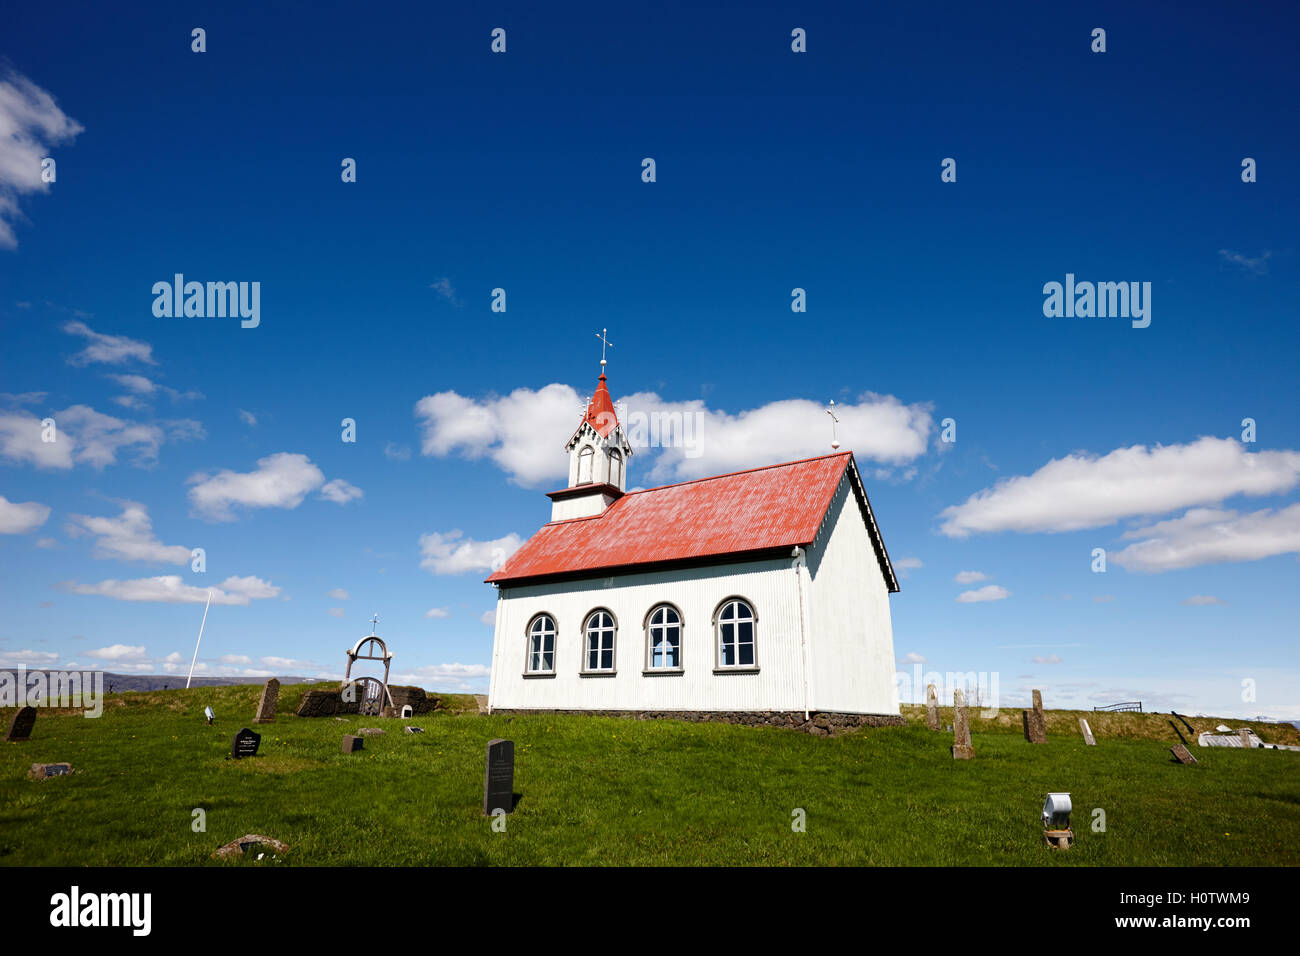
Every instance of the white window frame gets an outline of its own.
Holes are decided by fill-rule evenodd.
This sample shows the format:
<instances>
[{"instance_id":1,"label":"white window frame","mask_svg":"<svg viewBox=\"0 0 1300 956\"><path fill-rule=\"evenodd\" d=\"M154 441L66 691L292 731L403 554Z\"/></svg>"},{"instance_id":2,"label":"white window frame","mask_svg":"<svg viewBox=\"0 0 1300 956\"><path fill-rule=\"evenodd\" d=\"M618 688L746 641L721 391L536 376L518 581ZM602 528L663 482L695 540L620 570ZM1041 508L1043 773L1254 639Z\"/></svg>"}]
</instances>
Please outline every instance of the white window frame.
<instances>
[{"instance_id":1,"label":"white window frame","mask_svg":"<svg viewBox=\"0 0 1300 956\"><path fill-rule=\"evenodd\" d=\"M715 656L715 673L740 672L750 672L759 670L758 645L758 613L753 602L744 596L734 595L721 601L715 610L713 618ZM740 648L744 645L740 642L738 630L739 624L750 622L752 637L749 643L752 648L752 663L740 663ZM729 664L724 663L723 647L723 626L733 627L734 632L737 663ZM727 607L733 604L741 604L750 612L746 618L738 616L728 621L724 621L722 616Z\"/></svg>"},{"instance_id":2,"label":"white window frame","mask_svg":"<svg viewBox=\"0 0 1300 956\"><path fill-rule=\"evenodd\" d=\"M579 452L576 485L592 483L594 479L594 463L595 449L590 445L584 445ZM584 479L584 465L586 477Z\"/></svg>"},{"instance_id":3,"label":"white window frame","mask_svg":"<svg viewBox=\"0 0 1300 956\"><path fill-rule=\"evenodd\" d=\"M646 655L644 673L648 675L667 674L680 674L684 672L684 616L677 606L668 602L661 602L654 605L647 614L645 620ZM677 666L659 665L654 665L655 643L655 633L657 629L663 631L676 627L677 635ZM676 622L655 624L655 615L664 610L671 611L676 617Z\"/></svg>"},{"instance_id":4,"label":"white window frame","mask_svg":"<svg viewBox=\"0 0 1300 956\"><path fill-rule=\"evenodd\" d=\"M622 479L621 472L623 464L623 458L621 452L616 449L611 449L609 453L609 484L619 488ZM620 474L615 474L617 468Z\"/></svg>"},{"instance_id":5,"label":"white window frame","mask_svg":"<svg viewBox=\"0 0 1300 956\"><path fill-rule=\"evenodd\" d=\"M587 675L612 675L616 673L617 661L617 644L618 622L616 616L608 608L600 607L590 611L584 619L582 630L582 662L581 673ZM590 658L592 647L592 639L594 635L600 635L600 643L597 649L597 667L590 667ZM598 666L605 651L604 634L609 636L609 647L610 667ZM599 615L608 617L610 624L606 626L593 626Z\"/></svg>"},{"instance_id":6,"label":"white window frame","mask_svg":"<svg viewBox=\"0 0 1300 956\"><path fill-rule=\"evenodd\" d=\"M524 676L555 676L558 653L558 643L559 627L555 616L547 612L539 612L530 619L525 631L525 648L526 654ZM549 635L552 640L552 665L550 669L533 668L535 651L533 646L534 636L544 638ZM543 618L550 622L550 628L539 631L534 631L534 625L542 621ZM537 654L544 659L544 642Z\"/></svg>"}]
</instances>

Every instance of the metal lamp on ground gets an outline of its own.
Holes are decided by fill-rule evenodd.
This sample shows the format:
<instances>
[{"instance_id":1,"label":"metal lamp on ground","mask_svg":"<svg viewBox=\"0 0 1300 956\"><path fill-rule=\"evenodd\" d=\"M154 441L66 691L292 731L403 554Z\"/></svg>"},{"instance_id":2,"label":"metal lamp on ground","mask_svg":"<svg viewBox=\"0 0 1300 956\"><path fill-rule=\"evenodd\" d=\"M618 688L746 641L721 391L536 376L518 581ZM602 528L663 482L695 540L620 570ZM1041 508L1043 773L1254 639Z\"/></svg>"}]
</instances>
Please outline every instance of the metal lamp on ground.
<instances>
[{"instance_id":1,"label":"metal lamp on ground","mask_svg":"<svg viewBox=\"0 0 1300 956\"><path fill-rule=\"evenodd\" d=\"M1070 793L1049 793L1044 804L1042 816L1046 841L1049 847L1066 850L1073 842L1074 835L1070 825L1070 817L1072 806Z\"/></svg>"}]
</instances>

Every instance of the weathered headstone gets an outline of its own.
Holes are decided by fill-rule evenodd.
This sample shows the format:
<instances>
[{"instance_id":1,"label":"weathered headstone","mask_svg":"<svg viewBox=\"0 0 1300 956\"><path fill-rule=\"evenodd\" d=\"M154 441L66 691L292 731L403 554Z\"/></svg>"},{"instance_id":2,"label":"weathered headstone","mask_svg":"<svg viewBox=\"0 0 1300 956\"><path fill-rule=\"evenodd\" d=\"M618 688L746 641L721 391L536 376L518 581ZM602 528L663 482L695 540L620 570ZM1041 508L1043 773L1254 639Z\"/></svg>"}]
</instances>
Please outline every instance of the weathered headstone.
<instances>
[{"instance_id":1,"label":"weathered headstone","mask_svg":"<svg viewBox=\"0 0 1300 956\"><path fill-rule=\"evenodd\" d=\"M929 684L927 687L927 704L926 719L928 728L933 731L940 731L940 719L937 701L937 694L935 684Z\"/></svg>"},{"instance_id":2,"label":"weathered headstone","mask_svg":"<svg viewBox=\"0 0 1300 956\"><path fill-rule=\"evenodd\" d=\"M275 678L268 679L264 686L255 720L256 723L271 723L275 720L280 682Z\"/></svg>"},{"instance_id":3,"label":"weathered headstone","mask_svg":"<svg viewBox=\"0 0 1300 956\"><path fill-rule=\"evenodd\" d=\"M953 759L972 759L974 755L970 734L968 713L963 691L957 688L954 692L954 744L952 748Z\"/></svg>"},{"instance_id":4,"label":"weathered headstone","mask_svg":"<svg viewBox=\"0 0 1300 956\"><path fill-rule=\"evenodd\" d=\"M1035 688L1032 692L1032 710L1021 712L1024 725L1024 732L1026 740L1032 743L1046 743L1046 728L1045 717L1042 706L1041 692Z\"/></svg>"},{"instance_id":5,"label":"weathered headstone","mask_svg":"<svg viewBox=\"0 0 1300 956\"><path fill-rule=\"evenodd\" d=\"M1185 765L1193 765L1197 763L1196 759L1183 744L1177 744L1172 747L1170 751L1178 762Z\"/></svg>"},{"instance_id":6,"label":"weathered headstone","mask_svg":"<svg viewBox=\"0 0 1300 956\"><path fill-rule=\"evenodd\" d=\"M384 729L374 728L359 728L358 734L367 736L376 735L384 735L385 733Z\"/></svg>"},{"instance_id":7,"label":"weathered headstone","mask_svg":"<svg viewBox=\"0 0 1300 956\"><path fill-rule=\"evenodd\" d=\"M1091 746L1095 746L1096 742L1087 720L1084 718L1079 718L1079 723L1086 745Z\"/></svg>"},{"instance_id":8,"label":"weathered headstone","mask_svg":"<svg viewBox=\"0 0 1300 956\"><path fill-rule=\"evenodd\" d=\"M1254 748L1251 738L1251 732L1249 728L1241 728L1238 732L1242 747L1248 749Z\"/></svg>"},{"instance_id":9,"label":"weathered headstone","mask_svg":"<svg viewBox=\"0 0 1300 956\"><path fill-rule=\"evenodd\" d=\"M257 755L260 744L261 735L247 728L243 728L235 734L232 743L231 754L234 759L240 759Z\"/></svg>"},{"instance_id":10,"label":"weathered headstone","mask_svg":"<svg viewBox=\"0 0 1300 956\"><path fill-rule=\"evenodd\" d=\"M406 726L404 729L406 734L412 734L423 733L424 729L418 726Z\"/></svg>"},{"instance_id":11,"label":"weathered headstone","mask_svg":"<svg viewBox=\"0 0 1300 956\"><path fill-rule=\"evenodd\" d=\"M487 743L483 814L488 815L499 809L509 813L513 811L513 792L514 746L513 741L502 739L493 739Z\"/></svg>"},{"instance_id":12,"label":"weathered headstone","mask_svg":"<svg viewBox=\"0 0 1300 956\"><path fill-rule=\"evenodd\" d=\"M32 764L28 776L32 779L38 780L56 776L70 775L73 771L69 763L60 763L42 764Z\"/></svg>"},{"instance_id":13,"label":"weathered headstone","mask_svg":"<svg viewBox=\"0 0 1300 956\"><path fill-rule=\"evenodd\" d=\"M12 742L25 741L29 738L35 722L37 713L36 708L31 706L24 706L17 711L11 723L6 740Z\"/></svg>"},{"instance_id":14,"label":"weathered headstone","mask_svg":"<svg viewBox=\"0 0 1300 956\"><path fill-rule=\"evenodd\" d=\"M344 735L342 742L342 752L345 754L353 753L363 750L364 738L352 735Z\"/></svg>"},{"instance_id":15,"label":"weathered headstone","mask_svg":"<svg viewBox=\"0 0 1300 956\"><path fill-rule=\"evenodd\" d=\"M1022 720L1025 739L1031 743L1046 743L1045 727L1041 713L1033 710L1022 710Z\"/></svg>"},{"instance_id":16,"label":"weathered headstone","mask_svg":"<svg viewBox=\"0 0 1300 956\"><path fill-rule=\"evenodd\" d=\"M404 704L402 707L400 716L404 719L410 719L413 715L413 707L409 704Z\"/></svg>"}]
</instances>

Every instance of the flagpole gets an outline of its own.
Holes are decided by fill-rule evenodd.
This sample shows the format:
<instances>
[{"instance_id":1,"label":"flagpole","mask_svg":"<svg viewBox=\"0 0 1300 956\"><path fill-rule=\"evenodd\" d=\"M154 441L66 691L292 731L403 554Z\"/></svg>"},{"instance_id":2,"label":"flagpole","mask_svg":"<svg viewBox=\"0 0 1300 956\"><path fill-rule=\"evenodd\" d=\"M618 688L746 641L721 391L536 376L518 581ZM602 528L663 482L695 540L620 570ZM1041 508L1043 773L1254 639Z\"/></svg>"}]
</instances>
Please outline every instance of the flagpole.
<instances>
[{"instance_id":1,"label":"flagpole","mask_svg":"<svg viewBox=\"0 0 1300 956\"><path fill-rule=\"evenodd\" d=\"M199 634L186 683L186 688L189 690L204 628L206 623L206 619L210 605L212 592L209 588L207 600Z\"/></svg>"}]
</instances>

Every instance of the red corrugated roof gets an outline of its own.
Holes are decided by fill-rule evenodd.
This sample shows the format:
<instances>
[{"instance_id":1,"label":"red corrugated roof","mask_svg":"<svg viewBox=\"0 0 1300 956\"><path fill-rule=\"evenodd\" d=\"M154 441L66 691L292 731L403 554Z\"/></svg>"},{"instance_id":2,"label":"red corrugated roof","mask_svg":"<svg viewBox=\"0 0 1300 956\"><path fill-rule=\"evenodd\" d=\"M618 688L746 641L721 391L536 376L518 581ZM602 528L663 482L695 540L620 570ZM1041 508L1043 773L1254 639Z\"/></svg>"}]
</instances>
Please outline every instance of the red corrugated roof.
<instances>
[{"instance_id":1,"label":"red corrugated roof","mask_svg":"<svg viewBox=\"0 0 1300 956\"><path fill-rule=\"evenodd\" d=\"M606 375L602 372L596 389L588 406L584 421L589 424L602 438L606 438L618 424L615 408L606 383Z\"/></svg>"},{"instance_id":2,"label":"red corrugated roof","mask_svg":"<svg viewBox=\"0 0 1300 956\"><path fill-rule=\"evenodd\" d=\"M847 452L628 493L616 500L599 516L547 523L486 580L497 583L618 568L745 554L764 550L808 545L814 541L838 485L853 457ZM889 565L863 493L863 512L884 569ZM896 589L891 570L885 570L887 581Z\"/></svg>"}]
</instances>

